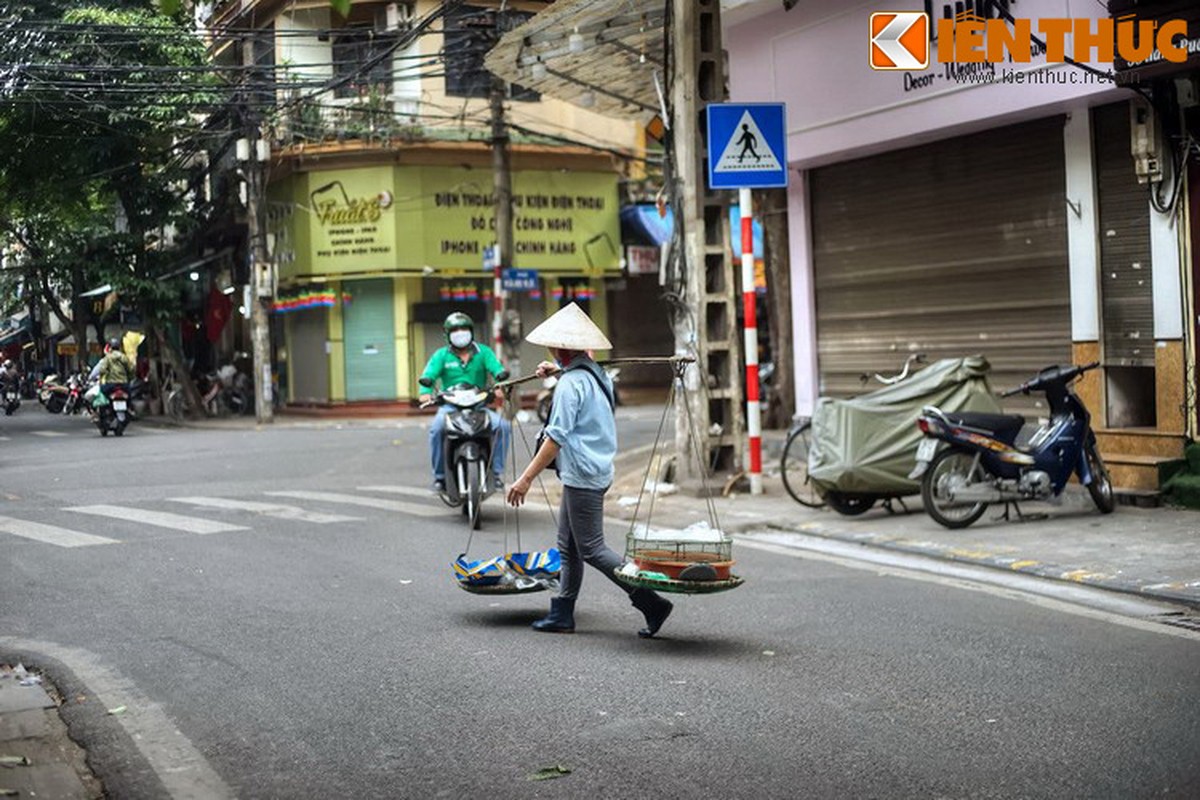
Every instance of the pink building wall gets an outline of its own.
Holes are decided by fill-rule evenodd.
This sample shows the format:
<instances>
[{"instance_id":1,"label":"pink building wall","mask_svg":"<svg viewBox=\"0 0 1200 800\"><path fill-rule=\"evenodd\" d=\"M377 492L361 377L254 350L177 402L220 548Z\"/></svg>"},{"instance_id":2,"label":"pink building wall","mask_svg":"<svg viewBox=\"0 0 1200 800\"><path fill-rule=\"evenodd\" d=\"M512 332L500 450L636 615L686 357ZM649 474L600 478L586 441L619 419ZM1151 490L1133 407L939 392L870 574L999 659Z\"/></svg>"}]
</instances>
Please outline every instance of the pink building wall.
<instances>
[{"instance_id":1,"label":"pink building wall","mask_svg":"<svg viewBox=\"0 0 1200 800\"><path fill-rule=\"evenodd\" d=\"M730 102L783 102L787 104L787 152L790 167L789 222L797 413L810 416L818 394L816 332L807 170L818 166L1059 113L1066 113L1129 97L1129 93L1067 64L1047 65L1043 56L1030 63L995 65L1000 82L982 83L954 79L932 54L930 68L922 72L878 71L869 68L869 17L873 11L925 11L925 2L910 0L883 3L836 0L805 0L786 12L776 0L763 0L758 7L742 8L726 22L723 39L729 58ZM1074 17L1094 19L1106 16L1106 9L1094 0L1022 0L1012 3L1012 15L1038 20L1043 17ZM945 0L932 0L934 16L942 16ZM1067 53L1072 53L1073 44L1068 36ZM1107 70L1109 65L1096 63L1091 66Z\"/></svg>"}]
</instances>

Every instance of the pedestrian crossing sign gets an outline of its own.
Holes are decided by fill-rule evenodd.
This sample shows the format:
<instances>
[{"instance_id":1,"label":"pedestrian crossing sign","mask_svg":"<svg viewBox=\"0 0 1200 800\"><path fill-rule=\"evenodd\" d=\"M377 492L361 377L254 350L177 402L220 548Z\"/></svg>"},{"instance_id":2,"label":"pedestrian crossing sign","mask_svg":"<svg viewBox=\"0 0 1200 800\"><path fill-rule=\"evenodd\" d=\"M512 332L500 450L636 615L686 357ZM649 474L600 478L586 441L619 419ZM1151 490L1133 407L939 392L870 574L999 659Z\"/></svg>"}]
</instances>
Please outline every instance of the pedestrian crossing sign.
<instances>
[{"instance_id":1,"label":"pedestrian crossing sign","mask_svg":"<svg viewBox=\"0 0 1200 800\"><path fill-rule=\"evenodd\" d=\"M730 189L787 187L786 138L784 104L755 103L747 104L724 103L707 105L708 178L710 189Z\"/></svg>"}]
</instances>

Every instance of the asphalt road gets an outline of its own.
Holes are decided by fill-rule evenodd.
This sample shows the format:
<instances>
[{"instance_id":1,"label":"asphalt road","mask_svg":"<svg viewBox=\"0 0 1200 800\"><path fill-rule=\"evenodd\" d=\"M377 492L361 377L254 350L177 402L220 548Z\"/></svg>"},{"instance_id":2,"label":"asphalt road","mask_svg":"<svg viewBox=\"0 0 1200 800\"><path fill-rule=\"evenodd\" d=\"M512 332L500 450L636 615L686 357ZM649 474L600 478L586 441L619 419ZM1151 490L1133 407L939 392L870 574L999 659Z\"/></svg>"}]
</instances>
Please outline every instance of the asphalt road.
<instances>
[{"instance_id":1,"label":"asphalt road","mask_svg":"<svg viewBox=\"0 0 1200 800\"><path fill-rule=\"evenodd\" d=\"M289 425L258 431L131 428L123 439L102 439L84 420L53 417L27 402L14 418L0 418L0 655L37 652L53 664L71 702L64 711L114 797L681 797L1120 797L1200 795L1200 635L951 580L745 547L734 549L746 586L718 596L675 598L677 609L657 640L638 640L639 616L615 588L593 571L586 577L574 636L538 635L527 628L548 607L546 594L488 598L456 589L449 566L469 538L461 518L421 491L429 479L421 422ZM470 552L483 557L515 548L515 521L493 496ZM653 409L621 409L623 445L647 444L658 421ZM536 503L519 517L523 546L534 549L551 544L549 513ZM530 781L540 769L559 765L571 771L553 780Z\"/></svg>"}]
</instances>

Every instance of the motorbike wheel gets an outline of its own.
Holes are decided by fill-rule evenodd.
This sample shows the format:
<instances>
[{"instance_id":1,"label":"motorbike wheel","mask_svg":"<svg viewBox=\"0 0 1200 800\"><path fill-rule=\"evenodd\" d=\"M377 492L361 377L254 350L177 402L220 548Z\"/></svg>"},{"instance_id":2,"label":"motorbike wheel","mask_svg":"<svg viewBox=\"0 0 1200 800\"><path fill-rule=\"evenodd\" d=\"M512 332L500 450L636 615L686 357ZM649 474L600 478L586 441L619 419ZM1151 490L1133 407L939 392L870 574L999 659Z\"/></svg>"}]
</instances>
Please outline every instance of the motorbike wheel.
<instances>
[{"instance_id":1,"label":"motorbike wheel","mask_svg":"<svg viewBox=\"0 0 1200 800\"><path fill-rule=\"evenodd\" d=\"M950 529L966 528L978 520L986 511L988 504L983 502L965 503L956 503L947 496L945 485L954 478L964 483L970 482L973 470L974 456L966 451L951 447L943 450L935 456L921 479L921 493L924 507L930 517L943 526Z\"/></svg>"},{"instance_id":2,"label":"motorbike wheel","mask_svg":"<svg viewBox=\"0 0 1200 800\"><path fill-rule=\"evenodd\" d=\"M6 416L10 416L14 413L15 408L11 406L5 406L5 414Z\"/></svg>"},{"instance_id":3,"label":"motorbike wheel","mask_svg":"<svg viewBox=\"0 0 1200 800\"><path fill-rule=\"evenodd\" d=\"M836 491L827 491L825 495L825 501L835 512L847 516L859 516L873 507L878 498L871 495L858 495L848 494Z\"/></svg>"},{"instance_id":4,"label":"motorbike wheel","mask_svg":"<svg viewBox=\"0 0 1200 800\"><path fill-rule=\"evenodd\" d=\"M1097 508L1101 514L1110 514L1114 509L1115 503L1110 474L1093 442L1086 445L1085 452L1089 469L1092 475L1092 481L1088 484L1087 489Z\"/></svg>"},{"instance_id":5,"label":"motorbike wheel","mask_svg":"<svg viewBox=\"0 0 1200 800\"><path fill-rule=\"evenodd\" d=\"M547 395L537 400L536 411L537 416L543 425L548 423L550 415L553 396L547 393Z\"/></svg>"},{"instance_id":6,"label":"motorbike wheel","mask_svg":"<svg viewBox=\"0 0 1200 800\"><path fill-rule=\"evenodd\" d=\"M120 437L124 435L123 434L127 425L127 422L120 422L118 421L113 429L114 436Z\"/></svg>"},{"instance_id":7,"label":"motorbike wheel","mask_svg":"<svg viewBox=\"0 0 1200 800\"><path fill-rule=\"evenodd\" d=\"M48 413L57 414L62 413L67 401L61 395L55 394L51 394L47 399L45 403L45 407Z\"/></svg>"},{"instance_id":8,"label":"motorbike wheel","mask_svg":"<svg viewBox=\"0 0 1200 800\"><path fill-rule=\"evenodd\" d=\"M480 508L483 496L483 486L482 481L483 465L481 461L468 465L468 487L465 507L470 525L472 530L479 530L481 521Z\"/></svg>"},{"instance_id":9,"label":"motorbike wheel","mask_svg":"<svg viewBox=\"0 0 1200 800\"><path fill-rule=\"evenodd\" d=\"M811 423L806 423L790 433L784 448L781 464L781 476L786 490L795 501L809 508L821 508L827 503L817 491L808 474L808 460L811 443Z\"/></svg>"}]
</instances>

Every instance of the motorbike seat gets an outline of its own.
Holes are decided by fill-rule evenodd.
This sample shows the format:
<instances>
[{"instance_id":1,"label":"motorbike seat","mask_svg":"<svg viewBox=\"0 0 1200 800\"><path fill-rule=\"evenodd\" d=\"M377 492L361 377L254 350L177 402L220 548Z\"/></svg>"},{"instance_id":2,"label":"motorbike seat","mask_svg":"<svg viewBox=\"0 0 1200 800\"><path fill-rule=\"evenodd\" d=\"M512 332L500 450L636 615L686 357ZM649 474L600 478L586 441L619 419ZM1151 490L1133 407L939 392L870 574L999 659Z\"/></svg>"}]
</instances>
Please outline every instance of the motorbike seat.
<instances>
[{"instance_id":1,"label":"motorbike seat","mask_svg":"<svg viewBox=\"0 0 1200 800\"><path fill-rule=\"evenodd\" d=\"M1003 441L1012 442L1027 420L1021 415L1012 415L972 412L958 412L944 415L954 424L991 432L999 439Z\"/></svg>"}]
</instances>

